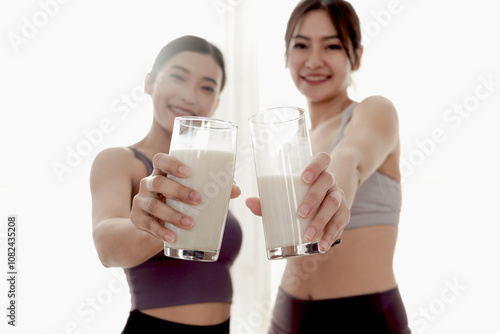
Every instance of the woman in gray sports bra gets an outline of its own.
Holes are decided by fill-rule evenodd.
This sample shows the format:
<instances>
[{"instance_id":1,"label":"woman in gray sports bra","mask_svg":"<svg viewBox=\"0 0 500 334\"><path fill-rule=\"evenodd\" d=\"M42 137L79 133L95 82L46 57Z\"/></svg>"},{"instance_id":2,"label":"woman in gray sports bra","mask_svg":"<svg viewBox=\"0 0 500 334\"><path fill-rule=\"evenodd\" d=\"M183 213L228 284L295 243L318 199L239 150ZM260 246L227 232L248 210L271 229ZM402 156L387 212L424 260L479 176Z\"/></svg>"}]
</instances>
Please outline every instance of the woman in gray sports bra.
<instances>
[{"instance_id":1,"label":"woman in gray sports bra","mask_svg":"<svg viewBox=\"0 0 500 334\"><path fill-rule=\"evenodd\" d=\"M342 243L324 254L288 260L276 301L270 333L312 333L326 330L330 333L410 333L406 312L398 288L393 269L393 260L397 237L401 202L398 120L394 105L384 97L372 96L358 103L351 100L347 93L351 73L360 67L362 53L360 24L356 13L350 4L341 0L303 0L296 6L289 20L285 37L287 67L298 90L306 97L311 121L311 141L314 152L329 152L331 160L328 170L335 175L351 213L350 221L342 234ZM325 227L319 224L310 226L306 233L315 236L322 232L329 233L336 223L335 217Z\"/></svg>"}]
</instances>

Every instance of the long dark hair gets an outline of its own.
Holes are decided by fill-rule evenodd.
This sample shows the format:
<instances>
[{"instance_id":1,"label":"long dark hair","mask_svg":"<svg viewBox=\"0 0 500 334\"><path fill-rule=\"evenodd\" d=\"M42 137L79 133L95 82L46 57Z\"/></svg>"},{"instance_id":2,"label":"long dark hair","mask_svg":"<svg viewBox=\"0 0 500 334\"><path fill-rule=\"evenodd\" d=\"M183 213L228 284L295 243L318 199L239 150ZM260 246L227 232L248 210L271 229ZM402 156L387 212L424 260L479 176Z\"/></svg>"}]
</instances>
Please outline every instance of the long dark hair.
<instances>
[{"instance_id":1,"label":"long dark hair","mask_svg":"<svg viewBox=\"0 0 500 334\"><path fill-rule=\"evenodd\" d=\"M181 52L188 51L211 55L215 61L220 67L222 71L222 79L220 91L224 88L226 79L224 58L220 49L211 43L204 39L196 36L186 35L173 40L163 47L156 58L151 71L152 78L155 78L163 65L174 56Z\"/></svg>"},{"instance_id":2,"label":"long dark hair","mask_svg":"<svg viewBox=\"0 0 500 334\"><path fill-rule=\"evenodd\" d=\"M343 0L302 0L297 5L293 11L289 19L285 35L286 53L288 56L289 46L297 25L306 13L315 10L324 10L330 17L334 26L338 33L343 47L352 66L358 62L358 56L356 51L361 47L361 31L359 18L351 4Z\"/></svg>"}]
</instances>

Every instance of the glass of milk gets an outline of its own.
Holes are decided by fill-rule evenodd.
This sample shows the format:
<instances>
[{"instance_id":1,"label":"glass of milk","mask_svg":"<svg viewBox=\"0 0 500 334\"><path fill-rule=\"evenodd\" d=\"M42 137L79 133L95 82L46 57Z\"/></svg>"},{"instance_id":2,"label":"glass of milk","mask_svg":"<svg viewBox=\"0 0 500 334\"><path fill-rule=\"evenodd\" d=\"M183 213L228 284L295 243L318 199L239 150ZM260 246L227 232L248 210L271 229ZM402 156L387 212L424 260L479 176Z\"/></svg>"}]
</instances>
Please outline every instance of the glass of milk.
<instances>
[{"instance_id":1,"label":"glass of milk","mask_svg":"<svg viewBox=\"0 0 500 334\"><path fill-rule=\"evenodd\" d=\"M301 173L312 157L312 153L305 111L295 107L280 107L263 110L249 118L252 137L253 147L259 194L261 203L262 215L267 251L269 260L320 253L318 243L320 239L310 242L305 239L304 232L311 219L301 219L297 211L309 188L301 179Z\"/></svg>"},{"instance_id":2,"label":"glass of milk","mask_svg":"<svg viewBox=\"0 0 500 334\"><path fill-rule=\"evenodd\" d=\"M178 211L188 215L193 218L193 227L189 230L183 230L167 222L164 226L170 229L176 234L176 240L173 244L164 242L164 254L169 257L188 260L212 262L217 261L223 236L234 175L236 151L237 126L230 122L211 118L190 116L175 118L169 154L179 160L191 169L191 175L186 178L178 178L168 174L168 177L201 193L202 199L200 205L190 205L174 200L166 199L166 204Z\"/></svg>"}]
</instances>

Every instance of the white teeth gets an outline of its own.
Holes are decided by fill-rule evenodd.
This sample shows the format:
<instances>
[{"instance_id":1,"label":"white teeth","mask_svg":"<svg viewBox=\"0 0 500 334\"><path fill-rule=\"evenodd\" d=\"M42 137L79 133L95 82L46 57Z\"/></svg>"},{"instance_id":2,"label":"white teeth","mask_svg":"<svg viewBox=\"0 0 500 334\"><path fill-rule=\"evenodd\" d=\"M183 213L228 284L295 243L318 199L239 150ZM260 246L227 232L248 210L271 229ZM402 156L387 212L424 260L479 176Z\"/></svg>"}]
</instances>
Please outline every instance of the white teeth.
<instances>
[{"instance_id":1,"label":"white teeth","mask_svg":"<svg viewBox=\"0 0 500 334\"><path fill-rule=\"evenodd\" d=\"M190 113L173 106L168 107L175 113L178 114L187 116L191 116L192 114Z\"/></svg>"},{"instance_id":2,"label":"white teeth","mask_svg":"<svg viewBox=\"0 0 500 334\"><path fill-rule=\"evenodd\" d=\"M325 80L329 77L325 76L304 76L304 80L305 79L309 81L320 81Z\"/></svg>"}]
</instances>

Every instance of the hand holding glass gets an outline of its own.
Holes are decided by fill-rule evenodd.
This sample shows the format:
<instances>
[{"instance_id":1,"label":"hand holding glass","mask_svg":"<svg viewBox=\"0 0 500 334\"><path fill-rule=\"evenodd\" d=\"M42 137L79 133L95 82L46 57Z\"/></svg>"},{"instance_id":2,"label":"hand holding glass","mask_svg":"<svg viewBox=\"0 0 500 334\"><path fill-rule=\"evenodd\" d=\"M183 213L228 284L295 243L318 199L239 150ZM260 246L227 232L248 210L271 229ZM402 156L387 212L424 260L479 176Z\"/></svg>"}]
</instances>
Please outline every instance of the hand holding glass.
<instances>
[{"instance_id":1,"label":"hand holding glass","mask_svg":"<svg viewBox=\"0 0 500 334\"><path fill-rule=\"evenodd\" d=\"M307 125L305 119L305 113L303 109L292 107L282 107L264 110L252 116L250 120L256 170L268 258L275 259L320 253L318 243L320 239L310 242L305 239L304 233L313 215L305 220L296 213L309 188L301 179L301 173L312 157L312 153Z\"/></svg>"},{"instance_id":2,"label":"hand holding glass","mask_svg":"<svg viewBox=\"0 0 500 334\"><path fill-rule=\"evenodd\" d=\"M205 117L177 117L175 120L169 154L191 168L191 174L186 178L179 178L169 175L168 177L186 186L196 190L202 194L202 199L200 205L191 205L170 199L166 200L167 205L178 211L188 215L193 218L193 227L189 230L183 230L169 223L165 223L166 227L172 230L176 235L176 241L172 244L164 242L164 252L166 256L180 259L212 262L218 259L228 210L228 206L233 182L236 150L237 126L229 122Z\"/></svg>"}]
</instances>

